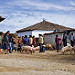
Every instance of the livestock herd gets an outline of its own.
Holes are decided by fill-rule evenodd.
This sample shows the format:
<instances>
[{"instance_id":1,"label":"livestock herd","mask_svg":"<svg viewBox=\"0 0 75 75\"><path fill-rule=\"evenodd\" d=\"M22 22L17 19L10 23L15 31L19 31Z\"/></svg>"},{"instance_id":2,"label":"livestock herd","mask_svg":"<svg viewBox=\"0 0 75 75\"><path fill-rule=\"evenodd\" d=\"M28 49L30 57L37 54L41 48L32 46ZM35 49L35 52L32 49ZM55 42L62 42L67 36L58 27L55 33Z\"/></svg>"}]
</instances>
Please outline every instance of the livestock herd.
<instances>
[{"instance_id":1,"label":"livestock herd","mask_svg":"<svg viewBox=\"0 0 75 75\"><path fill-rule=\"evenodd\" d=\"M21 49L18 49L19 51L23 53L23 52L28 53L32 53L30 54L35 53L35 51L39 51L40 50L40 46L34 47L35 46L30 47L32 46L22 46ZM75 54L75 46L72 47L68 42L67 45L68 46L62 47L63 48L59 51L63 54L64 54L68 51L70 51L70 53L71 55L73 50ZM43 47L47 50L54 50L53 46L51 45L53 44L46 44L48 45L43 45Z\"/></svg>"}]
</instances>

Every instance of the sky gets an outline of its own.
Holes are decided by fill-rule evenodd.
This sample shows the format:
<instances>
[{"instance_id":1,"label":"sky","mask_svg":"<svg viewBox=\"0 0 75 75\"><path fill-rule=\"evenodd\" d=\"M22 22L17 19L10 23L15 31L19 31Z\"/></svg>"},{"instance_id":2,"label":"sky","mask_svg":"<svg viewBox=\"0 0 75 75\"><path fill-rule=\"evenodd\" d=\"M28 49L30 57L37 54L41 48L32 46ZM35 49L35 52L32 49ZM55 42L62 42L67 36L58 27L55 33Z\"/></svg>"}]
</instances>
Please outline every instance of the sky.
<instances>
[{"instance_id":1,"label":"sky","mask_svg":"<svg viewBox=\"0 0 75 75\"><path fill-rule=\"evenodd\" d=\"M43 19L50 22L58 24L69 27L74 28L75 28L75 0L0 0L0 16L5 17L6 19L0 23L0 31L5 32L9 30L11 33L15 33L17 30L33 25L39 22L43 21Z\"/></svg>"}]
</instances>

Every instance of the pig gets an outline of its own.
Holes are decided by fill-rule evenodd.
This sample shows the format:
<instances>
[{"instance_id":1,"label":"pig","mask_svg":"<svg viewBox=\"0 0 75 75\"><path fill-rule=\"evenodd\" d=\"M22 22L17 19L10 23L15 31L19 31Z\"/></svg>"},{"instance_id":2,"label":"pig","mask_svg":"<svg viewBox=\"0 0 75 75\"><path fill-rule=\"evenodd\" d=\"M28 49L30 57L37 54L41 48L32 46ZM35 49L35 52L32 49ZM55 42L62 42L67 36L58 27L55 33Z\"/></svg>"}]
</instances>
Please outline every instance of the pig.
<instances>
[{"instance_id":1,"label":"pig","mask_svg":"<svg viewBox=\"0 0 75 75\"><path fill-rule=\"evenodd\" d=\"M70 55L72 52L72 48L73 48L68 42L67 46L66 46L62 48L63 56L65 52L70 51Z\"/></svg>"},{"instance_id":2,"label":"pig","mask_svg":"<svg viewBox=\"0 0 75 75\"><path fill-rule=\"evenodd\" d=\"M32 47L30 46L22 46L21 49L22 53L23 51L28 52L30 51L31 55L33 51L32 52Z\"/></svg>"},{"instance_id":3,"label":"pig","mask_svg":"<svg viewBox=\"0 0 75 75\"><path fill-rule=\"evenodd\" d=\"M72 49L74 52L75 54L75 44Z\"/></svg>"},{"instance_id":4,"label":"pig","mask_svg":"<svg viewBox=\"0 0 75 75\"><path fill-rule=\"evenodd\" d=\"M38 50L40 50L40 46L39 46L32 48L33 53Z\"/></svg>"},{"instance_id":5,"label":"pig","mask_svg":"<svg viewBox=\"0 0 75 75\"><path fill-rule=\"evenodd\" d=\"M48 44L44 47L47 49L49 49L53 50L52 44Z\"/></svg>"}]
</instances>

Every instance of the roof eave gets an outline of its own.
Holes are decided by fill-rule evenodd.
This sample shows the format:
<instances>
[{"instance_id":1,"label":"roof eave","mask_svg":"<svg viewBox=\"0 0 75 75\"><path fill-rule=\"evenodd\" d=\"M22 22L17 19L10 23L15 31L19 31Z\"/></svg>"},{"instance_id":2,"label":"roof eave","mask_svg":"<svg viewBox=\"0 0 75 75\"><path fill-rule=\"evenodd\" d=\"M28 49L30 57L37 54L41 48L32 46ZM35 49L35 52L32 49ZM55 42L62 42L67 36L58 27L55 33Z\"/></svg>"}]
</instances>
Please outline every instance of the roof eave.
<instances>
[{"instance_id":1,"label":"roof eave","mask_svg":"<svg viewBox=\"0 0 75 75\"><path fill-rule=\"evenodd\" d=\"M16 31L16 33L25 32L30 31L34 31L32 30L25 30L23 31Z\"/></svg>"},{"instance_id":2,"label":"roof eave","mask_svg":"<svg viewBox=\"0 0 75 75\"><path fill-rule=\"evenodd\" d=\"M1 22L6 18L0 18L0 22Z\"/></svg>"}]
</instances>

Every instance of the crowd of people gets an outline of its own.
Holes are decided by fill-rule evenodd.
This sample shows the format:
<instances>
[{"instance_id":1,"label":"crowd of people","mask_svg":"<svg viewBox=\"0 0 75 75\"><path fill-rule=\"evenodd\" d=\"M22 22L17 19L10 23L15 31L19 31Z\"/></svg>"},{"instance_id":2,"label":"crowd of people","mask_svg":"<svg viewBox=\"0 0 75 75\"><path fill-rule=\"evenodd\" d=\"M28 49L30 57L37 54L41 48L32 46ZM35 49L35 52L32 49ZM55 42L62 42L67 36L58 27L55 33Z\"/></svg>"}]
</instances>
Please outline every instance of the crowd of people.
<instances>
[{"instance_id":1,"label":"crowd of people","mask_svg":"<svg viewBox=\"0 0 75 75\"><path fill-rule=\"evenodd\" d=\"M67 40L68 38L72 47L75 45L75 35L72 34L74 33L72 33L68 35L67 35L65 31L63 34L63 37L59 37L57 34L55 40L57 52L59 52L59 51L61 48L61 44L63 41L63 45L64 47L67 46L68 41Z\"/></svg>"},{"instance_id":2,"label":"crowd of people","mask_svg":"<svg viewBox=\"0 0 75 75\"><path fill-rule=\"evenodd\" d=\"M0 34L0 52L1 54L2 49L5 54L10 53L12 53L14 49L15 49L14 44L16 44L15 39L10 33L10 31L7 31L5 34L1 33ZM67 46L67 40L68 38L72 47L75 45L75 34L74 36L72 32L69 36L65 33L67 32L64 32L63 35L63 37L59 37L57 34L55 40L57 52L59 52L59 51L61 48L61 44L63 41L63 45L64 47ZM35 46L33 47L37 46L36 40L34 35L32 38L32 35L29 35L29 38L26 34L25 36L19 37L18 38L18 47L21 49L22 46L32 46L30 47ZM40 47L40 51L38 52L43 52L43 49L44 39L42 35L43 34L39 34L38 44Z\"/></svg>"},{"instance_id":3,"label":"crowd of people","mask_svg":"<svg viewBox=\"0 0 75 75\"><path fill-rule=\"evenodd\" d=\"M5 54L12 53L14 49L15 39L12 35L11 37L10 31L7 31L5 34L1 33L0 34L0 54L3 50Z\"/></svg>"},{"instance_id":4,"label":"crowd of people","mask_svg":"<svg viewBox=\"0 0 75 75\"><path fill-rule=\"evenodd\" d=\"M21 49L22 46L32 46L30 47L35 46L33 47L37 46L35 36L32 37L32 35L29 35L29 38L27 35L20 37L18 37L18 42L15 42L16 38L15 40L15 36L14 38L10 33L10 31L7 31L5 34L1 33L0 34L0 55L2 51L4 54L12 53L15 48L14 44L18 43L18 47ZM42 34L39 34L39 38L38 43L40 47L40 52L43 52L43 45L42 47L44 40L43 42L43 38Z\"/></svg>"},{"instance_id":5,"label":"crowd of people","mask_svg":"<svg viewBox=\"0 0 75 75\"><path fill-rule=\"evenodd\" d=\"M35 48L36 44L36 40L34 35L32 38L32 35L29 35L29 38L26 34L24 37L23 35L21 39L21 37L17 37L19 38L18 43L18 47L21 49L22 46L31 46L32 48L32 44ZM40 52L43 52L43 46L42 46L44 42L42 34L39 34L39 38L38 42L39 40Z\"/></svg>"}]
</instances>

